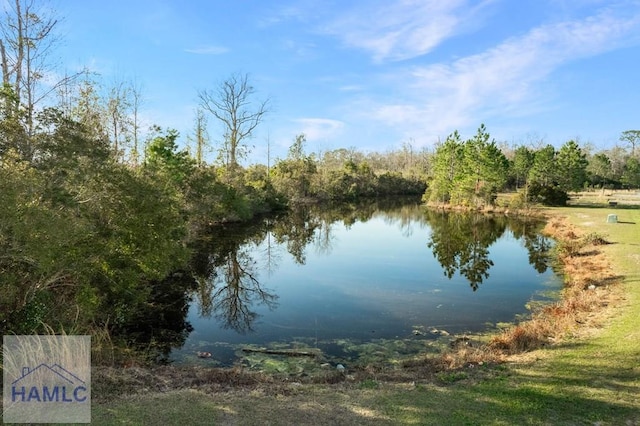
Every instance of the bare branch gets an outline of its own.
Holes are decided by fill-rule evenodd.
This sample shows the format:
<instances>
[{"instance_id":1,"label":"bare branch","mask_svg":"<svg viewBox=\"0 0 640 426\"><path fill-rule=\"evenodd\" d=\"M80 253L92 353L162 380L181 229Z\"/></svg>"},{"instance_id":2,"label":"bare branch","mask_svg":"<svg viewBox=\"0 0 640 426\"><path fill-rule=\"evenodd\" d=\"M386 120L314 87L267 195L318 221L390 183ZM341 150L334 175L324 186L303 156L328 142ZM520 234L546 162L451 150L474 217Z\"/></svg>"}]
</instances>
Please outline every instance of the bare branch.
<instances>
[{"instance_id":1,"label":"bare branch","mask_svg":"<svg viewBox=\"0 0 640 426\"><path fill-rule=\"evenodd\" d=\"M224 129L225 141L223 149L228 159L227 167L232 168L238 167L238 157L242 155L241 150L246 148L243 144L245 140L251 137L253 132L262 121L265 115L269 112L270 104L268 99L256 104L252 103L252 97L255 93L255 89L250 85L247 74L234 74L219 85L216 91L204 90L198 93L202 108L210 113L223 124Z\"/></svg>"}]
</instances>

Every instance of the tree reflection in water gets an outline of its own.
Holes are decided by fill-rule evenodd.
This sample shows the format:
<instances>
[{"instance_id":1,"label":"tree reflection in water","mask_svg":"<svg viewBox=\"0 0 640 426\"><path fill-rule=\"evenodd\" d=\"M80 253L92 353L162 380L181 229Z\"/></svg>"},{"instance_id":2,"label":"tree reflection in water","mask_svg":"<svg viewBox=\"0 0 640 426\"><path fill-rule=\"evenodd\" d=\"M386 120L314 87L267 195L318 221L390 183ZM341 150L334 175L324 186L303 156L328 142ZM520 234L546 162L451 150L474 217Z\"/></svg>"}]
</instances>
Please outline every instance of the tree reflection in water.
<instances>
[{"instance_id":1,"label":"tree reflection in water","mask_svg":"<svg viewBox=\"0 0 640 426\"><path fill-rule=\"evenodd\" d=\"M269 292L263 288L257 278L255 267L255 261L250 257L245 248L228 254L225 263L212 278L213 283L210 306L202 313L206 316L213 314L222 322L225 328L231 328L242 333L253 330L252 324L258 316L252 309L252 305L265 305L270 309L274 309L277 305L277 295Z\"/></svg>"},{"instance_id":2,"label":"tree reflection in water","mask_svg":"<svg viewBox=\"0 0 640 426\"><path fill-rule=\"evenodd\" d=\"M428 223L430 231L424 235L424 240L443 269L444 275L451 278L457 273L466 278L473 291L477 291L482 283L489 278L490 269L494 266L489 249L507 230L527 248L529 262L540 274L547 270L549 261L548 254L552 242L539 234L540 221L473 214L449 213L424 209L415 201L388 200L383 202L371 202L334 206L305 206L282 215L250 223L218 225L210 228L191 247L194 253L188 271L177 272L162 282L150 283L150 298L147 306L132 323L123 325L121 331L142 347L151 348L158 361L166 360L172 348L182 346L192 329L187 317L190 303L196 298L200 316L215 318L222 327L244 333L253 332L259 306L272 310L278 306L278 296L260 283L260 275L277 270L280 258L287 252L297 264L305 264L308 250L313 249L324 255L329 255L334 247L333 229L344 227L348 229L354 224L381 217L387 224L395 225L403 236L408 237Z\"/></svg>"},{"instance_id":3,"label":"tree reflection in water","mask_svg":"<svg viewBox=\"0 0 640 426\"><path fill-rule=\"evenodd\" d=\"M431 230L426 243L442 267L445 276L451 278L457 273L466 278L474 292L489 276L489 272L494 263L490 258L490 248L509 228L516 239L521 240L528 251L530 262L540 274L547 269L550 241L538 234L540 221L465 213L449 213L424 209L416 215L416 202L407 204L406 200L341 205L336 207L305 206L292 210L285 215L250 224L234 224L213 227L202 241L192 264L198 285L195 294L198 300L201 316L217 318L222 326L243 333L253 331L253 325L258 316L255 309L260 305L274 310L277 306L278 296L261 285L258 273L262 271L273 271L277 266L278 257L286 250L298 264L305 264L308 247L314 247L319 253L330 254L333 245L332 228L334 223L341 222L347 228L358 222L365 222L374 217L381 217L388 223L396 223L402 234L409 237L413 232L414 224L428 223ZM261 252L256 251L257 246L264 246Z\"/></svg>"},{"instance_id":4,"label":"tree reflection in water","mask_svg":"<svg viewBox=\"0 0 640 426\"><path fill-rule=\"evenodd\" d=\"M114 328L116 335L125 337L128 347L139 351L147 356L149 360L159 363L167 363L171 350L182 346L193 329L192 325L187 321L187 317L190 300L189 294L197 287L191 275L186 271L176 271L164 280L149 283L149 294L147 302L136 313L129 322Z\"/></svg>"},{"instance_id":5,"label":"tree reflection in water","mask_svg":"<svg viewBox=\"0 0 640 426\"><path fill-rule=\"evenodd\" d=\"M234 224L220 225L210 228L207 234L202 238L192 261L193 272L197 283L195 294L197 298L201 317L215 317L224 328L229 328L241 333L253 331L253 324L258 317L255 308L259 306L265 306L270 309L276 309L278 296L263 287L259 280L259 270L271 271L276 267L279 247L285 247L297 264L305 264L307 247L314 245L318 251L327 254L331 251L332 243L331 229L334 222L341 220L346 224L369 220L379 208L378 203L370 202L365 204L352 205L344 204L332 209L322 209L317 206L303 206L293 209L281 218L273 218L250 224ZM259 243L267 246L263 252L264 266L259 265L251 254Z\"/></svg>"},{"instance_id":6,"label":"tree reflection in water","mask_svg":"<svg viewBox=\"0 0 640 426\"><path fill-rule=\"evenodd\" d=\"M313 214L310 206L302 206L291 211L287 216L285 220L275 221L273 228L273 233L277 243L285 245L287 250L294 258L298 264L306 264L306 256L305 252L306 248L316 238L316 232L321 225L322 221L318 215Z\"/></svg>"},{"instance_id":7,"label":"tree reflection in water","mask_svg":"<svg viewBox=\"0 0 640 426\"><path fill-rule=\"evenodd\" d=\"M432 249L434 255L443 268L445 275L450 279L458 271L468 280L472 290L476 291L483 280L489 277L489 270L494 264L489 257L489 248L504 232L506 228L506 219L499 217L486 217L481 215L466 213L451 214L444 212L428 211L427 216L432 232L427 246Z\"/></svg>"},{"instance_id":8,"label":"tree reflection in water","mask_svg":"<svg viewBox=\"0 0 640 426\"><path fill-rule=\"evenodd\" d=\"M209 242L200 247L194 262L194 271L198 285L196 292L201 316L208 317L212 316L219 320L224 328L230 328L242 334L253 330L253 324L258 315L254 310L257 305L264 305L271 309L277 307L277 296L261 286L258 277L258 269L256 261L249 253L250 247L264 240L268 233L269 222L265 221L252 226L242 225L225 225L212 228L204 241ZM268 263L273 262L269 253Z\"/></svg>"},{"instance_id":9,"label":"tree reflection in water","mask_svg":"<svg viewBox=\"0 0 640 426\"><path fill-rule=\"evenodd\" d=\"M552 247L552 241L539 233L540 227L540 222L524 221L518 221L511 224L511 228L513 233L516 238L522 238L524 241L524 245L528 252L528 258L529 262L538 273L544 273L548 268L550 257L550 250Z\"/></svg>"},{"instance_id":10,"label":"tree reflection in water","mask_svg":"<svg viewBox=\"0 0 640 426\"><path fill-rule=\"evenodd\" d=\"M516 239L523 238L525 247L529 255L529 261L540 274L547 270L548 252L552 243L546 238L538 234L541 222L533 220L511 220L505 216L488 216L477 213L452 213L440 211L428 210L426 214L432 232L427 244L442 267L446 277L451 279L457 271L467 279L472 289L476 291L482 282L489 277L489 270L494 264L489 257L489 247L497 241L509 227Z\"/></svg>"},{"instance_id":11,"label":"tree reflection in water","mask_svg":"<svg viewBox=\"0 0 640 426\"><path fill-rule=\"evenodd\" d=\"M528 252L529 261L540 274L547 270L548 252L552 243L546 238L538 234L541 222L533 220L511 220L505 216L490 216L474 213L452 213L429 210L426 215L432 231L427 246L432 249L433 254L443 268L444 273L450 280L457 271L468 280L473 291L477 291L481 283L489 277L489 269L495 264L489 257L489 247L495 243L509 227L516 239L524 238L524 245Z\"/></svg>"}]
</instances>

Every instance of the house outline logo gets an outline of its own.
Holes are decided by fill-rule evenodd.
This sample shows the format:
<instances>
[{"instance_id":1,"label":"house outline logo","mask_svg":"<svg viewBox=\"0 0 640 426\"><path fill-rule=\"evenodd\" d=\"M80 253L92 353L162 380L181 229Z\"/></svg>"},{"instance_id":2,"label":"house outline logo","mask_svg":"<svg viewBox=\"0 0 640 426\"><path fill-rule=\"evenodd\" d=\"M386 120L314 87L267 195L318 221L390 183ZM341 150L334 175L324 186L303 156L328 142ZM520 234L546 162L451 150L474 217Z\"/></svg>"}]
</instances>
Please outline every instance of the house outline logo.
<instances>
[{"instance_id":1,"label":"house outline logo","mask_svg":"<svg viewBox=\"0 0 640 426\"><path fill-rule=\"evenodd\" d=\"M87 391L86 382L75 374L63 367L57 363L50 365L46 363L41 363L34 368L22 367L22 375L11 383L11 398L12 402L26 402L30 403L37 402L72 402L81 403L87 400ZM67 384L73 387L71 389L67 388ZM64 383L61 387L60 382ZM50 380L41 380L46 378Z\"/></svg>"},{"instance_id":2,"label":"house outline logo","mask_svg":"<svg viewBox=\"0 0 640 426\"><path fill-rule=\"evenodd\" d=\"M74 384L74 381L70 378L72 378L80 382L85 386L86 382L65 368L58 364L49 365L45 363L41 363L36 367L32 369L28 367L23 367L22 372L22 376L11 383L14 385L18 382L26 378L30 375L35 373L41 368L46 368L59 377L66 381L70 384Z\"/></svg>"}]
</instances>

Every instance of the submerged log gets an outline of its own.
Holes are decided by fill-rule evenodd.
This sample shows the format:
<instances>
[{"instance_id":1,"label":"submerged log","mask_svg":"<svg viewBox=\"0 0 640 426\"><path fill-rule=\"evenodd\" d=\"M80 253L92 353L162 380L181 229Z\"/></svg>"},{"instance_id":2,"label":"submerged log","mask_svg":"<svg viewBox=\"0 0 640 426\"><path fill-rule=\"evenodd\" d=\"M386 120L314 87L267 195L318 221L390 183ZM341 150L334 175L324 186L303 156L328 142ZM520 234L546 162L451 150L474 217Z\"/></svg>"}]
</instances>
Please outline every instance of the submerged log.
<instances>
[{"instance_id":1,"label":"submerged log","mask_svg":"<svg viewBox=\"0 0 640 426\"><path fill-rule=\"evenodd\" d=\"M311 357L315 357L320 355L318 352L304 351L289 349L281 350L261 348L242 348L242 352L253 353L259 353L275 355L281 355L294 357L305 356Z\"/></svg>"}]
</instances>

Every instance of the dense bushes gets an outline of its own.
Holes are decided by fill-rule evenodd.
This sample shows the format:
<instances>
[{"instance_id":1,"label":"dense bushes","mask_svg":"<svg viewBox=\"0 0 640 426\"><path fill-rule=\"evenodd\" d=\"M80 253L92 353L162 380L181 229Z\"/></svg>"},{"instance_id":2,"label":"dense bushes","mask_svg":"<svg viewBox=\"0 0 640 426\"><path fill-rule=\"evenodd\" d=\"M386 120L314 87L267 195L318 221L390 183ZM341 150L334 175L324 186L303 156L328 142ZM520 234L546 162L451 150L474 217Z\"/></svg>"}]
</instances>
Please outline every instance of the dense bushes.
<instances>
[{"instance_id":1,"label":"dense bushes","mask_svg":"<svg viewBox=\"0 0 640 426\"><path fill-rule=\"evenodd\" d=\"M568 193L556 185L545 185L535 182L528 187L528 198L529 202L537 203L549 206L565 206L569 198Z\"/></svg>"},{"instance_id":2,"label":"dense bushes","mask_svg":"<svg viewBox=\"0 0 640 426\"><path fill-rule=\"evenodd\" d=\"M267 198L275 193L243 184L224 183L232 179L210 166L198 166L176 143L177 133L160 131L149 141L145 163L136 168L116 160L107 141L81 124L68 119L52 110L41 118L39 132L31 137L32 156L28 158L10 143L12 135L0 134L4 143L0 161L0 327L4 333L35 333L47 326L88 333L96 329L119 330L136 321L140 312L147 310L156 288L176 271L184 267L191 256L187 246L190 239L196 237L202 225L215 221L247 219L273 205ZM0 125L1 130L14 129ZM245 181L241 174L236 180Z\"/></svg>"},{"instance_id":3,"label":"dense bushes","mask_svg":"<svg viewBox=\"0 0 640 426\"><path fill-rule=\"evenodd\" d=\"M419 195L424 192L426 185L423 178L412 176L407 176L400 172L391 172L386 170L377 174L366 159L357 159L355 155L346 155L340 150L326 154L323 160L319 161L312 155L304 155L304 135L299 135L290 149L287 159L278 161L271 173L271 180L276 191L290 201L311 200L328 200L335 201L395 195Z\"/></svg>"}]
</instances>

